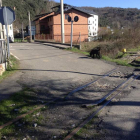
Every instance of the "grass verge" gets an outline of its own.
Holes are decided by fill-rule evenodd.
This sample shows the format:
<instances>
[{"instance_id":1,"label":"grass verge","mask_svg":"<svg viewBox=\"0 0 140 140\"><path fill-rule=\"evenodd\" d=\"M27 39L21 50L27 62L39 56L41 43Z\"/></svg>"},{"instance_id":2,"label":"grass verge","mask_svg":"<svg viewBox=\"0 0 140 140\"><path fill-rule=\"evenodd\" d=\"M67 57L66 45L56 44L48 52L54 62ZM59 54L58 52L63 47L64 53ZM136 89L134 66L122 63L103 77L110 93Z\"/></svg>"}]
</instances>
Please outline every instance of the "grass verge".
<instances>
[{"instance_id":1,"label":"grass verge","mask_svg":"<svg viewBox=\"0 0 140 140\"><path fill-rule=\"evenodd\" d=\"M114 59L110 58L107 56L102 56L102 59L107 61L114 62L119 65L128 66L132 66L127 62L129 61L118 59Z\"/></svg>"},{"instance_id":2,"label":"grass verge","mask_svg":"<svg viewBox=\"0 0 140 140\"><path fill-rule=\"evenodd\" d=\"M102 56L102 59L108 61L113 62L119 65L131 67L135 67L128 62L130 61L124 60L122 58L127 56L129 54L124 54L121 52L117 54L119 55L114 59L109 57L110 56L104 56L106 55ZM87 56L89 56L89 52L83 51L73 47L72 49L69 48L65 50L71 51L77 53L83 54ZM135 52L140 50L140 49L132 49L127 52L131 52L129 51L134 52Z\"/></svg>"},{"instance_id":3,"label":"grass verge","mask_svg":"<svg viewBox=\"0 0 140 140\"><path fill-rule=\"evenodd\" d=\"M9 99L1 101L0 104L0 125L2 125L8 122L13 120L14 119L19 116L35 109L39 106L45 103L47 103L42 99L38 98L37 94L36 93L33 89L25 87L23 90L17 93L12 95ZM13 124L6 127L1 130L0 131L0 139L4 136L11 138L16 136L15 135L18 131L19 137L23 135L19 133L19 128L25 127L26 128L32 128L34 123L41 124L43 117L39 112L43 111L47 109L46 105L45 108L38 109L32 113L28 115L27 115L23 118Z\"/></svg>"},{"instance_id":4,"label":"grass verge","mask_svg":"<svg viewBox=\"0 0 140 140\"><path fill-rule=\"evenodd\" d=\"M36 103L37 98L35 94L31 89L25 88L23 90L13 95L8 99L4 100L0 102L0 125L2 125L8 122L9 121L10 121L16 117L29 111L36 107L37 103L37 101Z\"/></svg>"},{"instance_id":5,"label":"grass verge","mask_svg":"<svg viewBox=\"0 0 140 140\"><path fill-rule=\"evenodd\" d=\"M23 41L22 38L15 38L14 41L16 43L24 43L28 41L26 40Z\"/></svg>"},{"instance_id":6,"label":"grass verge","mask_svg":"<svg viewBox=\"0 0 140 140\"><path fill-rule=\"evenodd\" d=\"M19 62L15 57L11 55L10 57L9 64L7 66L7 71L4 72L2 76L0 76L0 82L4 79L12 74L17 71L17 70L19 66Z\"/></svg>"},{"instance_id":7,"label":"grass verge","mask_svg":"<svg viewBox=\"0 0 140 140\"><path fill-rule=\"evenodd\" d=\"M85 55L89 55L89 52L82 51L74 47L72 49L70 48L64 49L70 51L77 53L84 54Z\"/></svg>"}]
</instances>

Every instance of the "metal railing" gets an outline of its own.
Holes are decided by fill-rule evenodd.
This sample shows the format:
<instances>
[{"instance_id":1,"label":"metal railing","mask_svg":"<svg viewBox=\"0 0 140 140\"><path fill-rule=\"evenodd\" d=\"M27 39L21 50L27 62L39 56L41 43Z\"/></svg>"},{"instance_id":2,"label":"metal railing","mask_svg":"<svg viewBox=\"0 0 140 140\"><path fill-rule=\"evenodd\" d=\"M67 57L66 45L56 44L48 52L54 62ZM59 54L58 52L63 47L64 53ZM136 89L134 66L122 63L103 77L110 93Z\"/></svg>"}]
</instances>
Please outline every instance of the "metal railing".
<instances>
[{"instance_id":1,"label":"metal railing","mask_svg":"<svg viewBox=\"0 0 140 140\"><path fill-rule=\"evenodd\" d=\"M7 59L7 54L8 54L7 50L7 46L5 40L1 39L0 40L0 64L5 63L6 63Z\"/></svg>"}]
</instances>

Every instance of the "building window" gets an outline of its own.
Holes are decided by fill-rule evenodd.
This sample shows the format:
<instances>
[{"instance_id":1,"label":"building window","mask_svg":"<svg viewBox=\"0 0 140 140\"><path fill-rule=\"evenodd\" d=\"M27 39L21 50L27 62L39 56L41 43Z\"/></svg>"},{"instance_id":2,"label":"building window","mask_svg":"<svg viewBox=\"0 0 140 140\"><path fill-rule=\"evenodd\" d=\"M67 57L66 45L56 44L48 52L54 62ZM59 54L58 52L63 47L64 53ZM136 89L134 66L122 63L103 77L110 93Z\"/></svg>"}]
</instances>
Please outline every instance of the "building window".
<instances>
[{"instance_id":1,"label":"building window","mask_svg":"<svg viewBox=\"0 0 140 140\"><path fill-rule=\"evenodd\" d=\"M93 23L94 25L94 20Z\"/></svg>"},{"instance_id":2,"label":"building window","mask_svg":"<svg viewBox=\"0 0 140 140\"><path fill-rule=\"evenodd\" d=\"M45 25L41 25L40 28L42 30L46 29L45 28Z\"/></svg>"},{"instance_id":3,"label":"building window","mask_svg":"<svg viewBox=\"0 0 140 140\"><path fill-rule=\"evenodd\" d=\"M95 30L96 32L96 27Z\"/></svg>"},{"instance_id":4,"label":"building window","mask_svg":"<svg viewBox=\"0 0 140 140\"><path fill-rule=\"evenodd\" d=\"M50 30L51 30L49 26L47 27L44 26L46 25L41 25L40 28L40 34L50 34Z\"/></svg>"},{"instance_id":5,"label":"building window","mask_svg":"<svg viewBox=\"0 0 140 140\"><path fill-rule=\"evenodd\" d=\"M90 25L90 21L89 19L89 23Z\"/></svg>"},{"instance_id":6,"label":"building window","mask_svg":"<svg viewBox=\"0 0 140 140\"><path fill-rule=\"evenodd\" d=\"M89 28L90 30L90 25Z\"/></svg>"}]
</instances>

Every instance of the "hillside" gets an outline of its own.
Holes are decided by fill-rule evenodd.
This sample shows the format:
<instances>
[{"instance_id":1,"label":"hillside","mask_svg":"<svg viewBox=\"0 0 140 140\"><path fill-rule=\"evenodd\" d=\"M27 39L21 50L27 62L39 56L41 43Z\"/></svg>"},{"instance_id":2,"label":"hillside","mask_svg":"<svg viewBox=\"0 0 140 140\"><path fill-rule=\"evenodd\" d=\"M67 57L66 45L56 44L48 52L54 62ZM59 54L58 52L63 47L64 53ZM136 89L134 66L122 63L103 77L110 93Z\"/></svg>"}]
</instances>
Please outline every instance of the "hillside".
<instances>
[{"instance_id":1,"label":"hillside","mask_svg":"<svg viewBox=\"0 0 140 140\"><path fill-rule=\"evenodd\" d=\"M128 9L121 8L117 8L107 7L103 8L87 7L82 7L85 9L92 10L98 14L99 16L99 26L101 27L110 26L114 28L128 27L128 28L133 25L132 24L140 21L140 10L135 8L126 8Z\"/></svg>"},{"instance_id":2,"label":"hillside","mask_svg":"<svg viewBox=\"0 0 140 140\"><path fill-rule=\"evenodd\" d=\"M133 23L140 21L140 10L135 8L131 9L129 7L128 9L118 8L107 7L103 8L87 7L82 7L85 9L92 10L98 14L99 16L99 26L101 27L110 26L114 28L128 27L132 26ZM28 23L28 11L32 12L31 13L31 19L34 19L35 15L51 11L51 7L55 6L57 3L56 4L55 0L3 0L3 6L8 6L12 8L14 7L17 9L15 10L16 16L16 20L14 25L20 29L22 21L26 26Z\"/></svg>"},{"instance_id":3,"label":"hillside","mask_svg":"<svg viewBox=\"0 0 140 140\"><path fill-rule=\"evenodd\" d=\"M19 29L21 26L22 21L24 24L25 25L29 24L28 23L28 11L30 11L31 15L31 19L34 19L35 15L47 12L50 12L52 5L53 7L56 3L52 0L44 0L46 1L42 0L3 0L3 6L8 6L12 8L12 10L14 6L17 9L15 10L16 16L16 20L14 25L18 27Z\"/></svg>"}]
</instances>

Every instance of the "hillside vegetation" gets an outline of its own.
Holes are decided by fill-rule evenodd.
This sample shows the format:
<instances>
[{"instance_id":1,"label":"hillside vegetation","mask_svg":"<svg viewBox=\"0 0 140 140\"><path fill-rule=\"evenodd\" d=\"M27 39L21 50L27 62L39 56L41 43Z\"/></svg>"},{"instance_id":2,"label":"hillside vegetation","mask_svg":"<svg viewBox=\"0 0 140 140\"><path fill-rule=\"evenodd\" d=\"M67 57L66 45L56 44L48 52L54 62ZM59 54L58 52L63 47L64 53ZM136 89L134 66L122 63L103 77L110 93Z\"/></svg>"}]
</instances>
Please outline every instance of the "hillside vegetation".
<instances>
[{"instance_id":1,"label":"hillside vegetation","mask_svg":"<svg viewBox=\"0 0 140 140\"><path fill-rule=\"evenodd\" d=\"M15 7L16 19L14 26L18 26L16 27L21 28L21 24L23 21L24 25L28 25L28 11L30 11L31 15L31 19L33 20L35 16L35 15L43 13L49 12L51 11L51 7L53 7L56 3L52 0L3 0L3 6L8 6L12 8L12 10L14 6Z\"/></svg>"},{"instance_id":2,"label":"hillside vegetation","mask_svg":"<svg viewBox=\"0 0 140 140\"><path fill-rule=\"evenodd\" d=\"M140 10L135 8L127 8L129 9L117 8L107 7L103 8L87 7L82 7L85 9L92 10L98 14L99 16L99 26L101 27L110 26L113 28L121 28L122 26L124 27L128 27L132 26L132 24L139 21L140 19ZM21 24L23 21L26 26L28 23L28 11L32 12L31 13L31 19L34 19L35 15L43 13L50 12L52 7L59 3L56 3L55 0L3 0L3 6L8 6L12 8L14 7L16 8L15 13L16 11L16 20L15 24L17 27L21 27Z\"/></svg>"},{"instance_id":3,"label":"hillside vegetation","mask_svg":"<svg viewBox=\"0 0 140 140\"><path fill-rule=\"evenodd\" d=\"M99 16L99 26L102 27L110 26L112 28L119 28L124 27L128 28L132 26L132 24L133 24L140 21L140 10L135 8L125 8L127 9L122 8L118 8L108 7L102 8L86 7L82 7L85 9L92 10L98 14Z\"/></svg>"}]
</instances>

